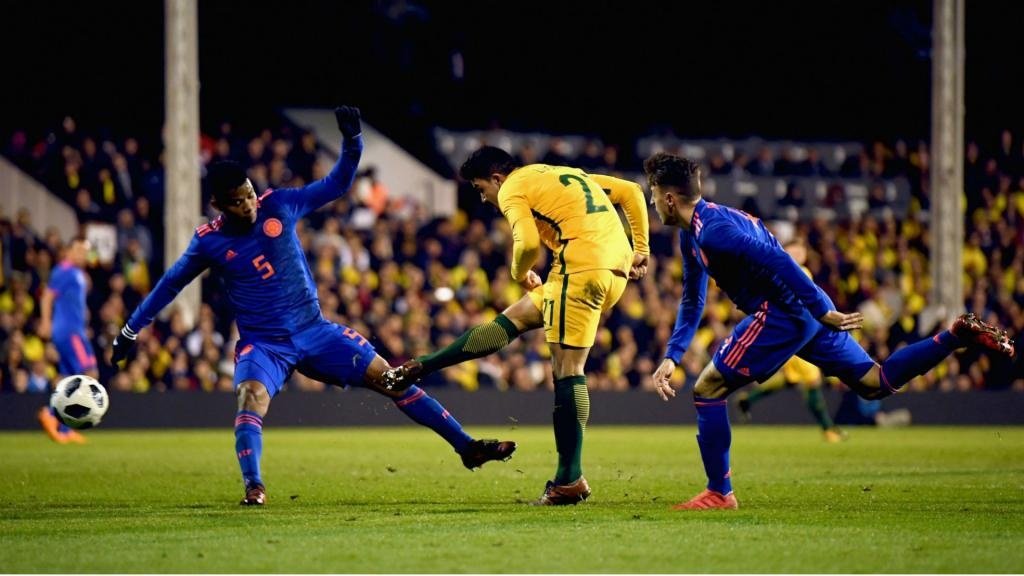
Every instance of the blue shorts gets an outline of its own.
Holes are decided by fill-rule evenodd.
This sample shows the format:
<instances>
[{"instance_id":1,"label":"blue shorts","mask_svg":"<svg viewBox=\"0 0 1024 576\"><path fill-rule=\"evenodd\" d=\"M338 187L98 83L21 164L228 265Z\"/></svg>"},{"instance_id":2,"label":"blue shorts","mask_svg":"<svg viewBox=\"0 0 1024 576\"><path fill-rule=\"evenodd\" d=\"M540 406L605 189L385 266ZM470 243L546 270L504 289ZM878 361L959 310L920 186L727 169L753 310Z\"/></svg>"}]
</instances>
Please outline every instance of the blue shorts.
<instances>
[{"instance_id":1,"label":"blue shorts","mask_svg":"<svg viewBox=\"0 0 1024 576\"><path fill-rule=\"evenodd\" d=\"M82 374L97 369L97 361L92 346L83 330L68 334L54 335L53 342L60 356L58 369L60 374L64 376Z\"/></svg>"},{"instance_id":2,"label":"blue shorts","mask_svg":"<svg viewBox=\"0 0 1024 576\"><path fill-rule=\"evenodd\" d=\"M295 369L309 377L333 385L341 386L362 384L365 373L376 354L374 347L362 336L351 328L322 320L290 337L278 339L261 339L244 337L236 344L234 384L236 388L242 381L255 380L265 385L272 398L280 391L284 383Z\"/></svg>"},{"instance_id":3,"label":"blue shorts","mask_svg":"<svg viewBox=\"0 0 1024 576\"><path fill-rule=\"evenodd\" d=\"M788 359L795 355L821 368L825 376L834 376L845 382L858 381L875 363L848 332L836 331L821 323L805 309L799 315L773 308L765 301L756 313L743 319L715 354L713 361L715 366L729 384L742 385L754 381L764 381L777 371Z\"/></svg>"}]
</instances>

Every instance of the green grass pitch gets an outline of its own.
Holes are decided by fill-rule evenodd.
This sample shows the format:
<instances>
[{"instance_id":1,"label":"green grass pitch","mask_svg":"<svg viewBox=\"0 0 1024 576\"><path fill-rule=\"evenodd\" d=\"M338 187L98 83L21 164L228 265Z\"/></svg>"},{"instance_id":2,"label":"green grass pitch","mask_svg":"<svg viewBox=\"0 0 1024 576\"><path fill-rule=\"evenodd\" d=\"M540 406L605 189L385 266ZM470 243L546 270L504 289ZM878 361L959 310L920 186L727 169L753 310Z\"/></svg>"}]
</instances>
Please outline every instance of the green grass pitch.
<instances>
[{"instance_id":1,"label":"green grass pitch","mask_svg":"<svg viewBox=\"0 0 1024 576\"><path fill-rule=\"evenodd\" d=\"M242 491L230 431L93 431L86 446L57 446L37 432L0 433L0 572L717 572L1024 572L1024 427L963 428L853 429L848 443L828 446L811 427L735 427L732 461L740 510L729 512L674 512L668 506L698 492L704 481L692 427L591 427L586 435L585 473L594 491L590 501L572 508L535 508L524 503L539 495L555 464L553 437L548 428L474 429L478 436L516 439L520 448L512 460L469 473L441 440L421 428L266 429L263 469L270 502L263 509L238 507Z\"/></svg>"}]
</instances>

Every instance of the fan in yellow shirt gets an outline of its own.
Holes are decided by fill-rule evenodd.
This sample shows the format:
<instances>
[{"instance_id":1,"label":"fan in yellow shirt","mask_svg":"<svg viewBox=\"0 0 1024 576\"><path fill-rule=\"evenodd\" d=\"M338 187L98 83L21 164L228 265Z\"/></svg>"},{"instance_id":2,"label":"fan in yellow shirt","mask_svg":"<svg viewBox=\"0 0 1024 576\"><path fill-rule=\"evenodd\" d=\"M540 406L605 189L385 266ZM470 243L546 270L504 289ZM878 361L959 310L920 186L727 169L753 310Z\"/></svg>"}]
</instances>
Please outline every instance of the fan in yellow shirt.
<instances>
[{"instance_id":1,"label":"fan in yellow shirt","mask_svg":"<svg viewBox=\"0 0 1024 576\"><path fill-rule=\"evenodd\" d=\"M498 351L523 332L542 327L551 352L555 388L554 431L559 460L553 481L549 481L537 505L573 505L589 497L590 489L581 472L582 437L589 417L589 399L584 366L598 330L602 313L615 305L625 289L627 278L640 279L646 274L649 257L649 225L644 193L638 184L613 177L588 174L576 168L538 164L521 166L508 152L487 145L470 156L460 169L460 176L474 186L483 201L499 207L511 226L514 243L510 273L528 293L489 323L472 328L445 349L408 362L384 375L396 387L407 386L422 376L448 366ZM545 282L533 269L542 243L552 251L552 267ZM614 206L622 208L630 229L628 235Z\"/></svg>"}]
</instances>

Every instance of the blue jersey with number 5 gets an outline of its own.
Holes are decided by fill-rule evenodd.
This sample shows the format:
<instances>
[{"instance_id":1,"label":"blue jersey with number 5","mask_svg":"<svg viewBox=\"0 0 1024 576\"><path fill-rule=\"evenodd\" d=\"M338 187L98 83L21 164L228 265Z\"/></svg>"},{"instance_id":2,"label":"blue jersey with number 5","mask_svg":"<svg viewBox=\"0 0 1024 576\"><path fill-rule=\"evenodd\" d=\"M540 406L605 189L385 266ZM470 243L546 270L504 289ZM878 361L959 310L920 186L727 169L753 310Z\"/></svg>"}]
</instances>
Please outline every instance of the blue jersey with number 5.
<instances>
[{"instance_id":1,"label":"blue jersey with number 5","mask_svg":"<svg viewBox=\"0 0 1024 576\"><path fill-rule=\"evenodd\" d=\"M246 234L230 234L223 225L223 215L197 228L189 246L130 317L128 323L130 330L139 331L193 279L208 268L216 270L223 280L229 300L234 310L240 334L244 337L287 337L322 318L315 284L295 229L296 223L306 214L344 194L351 186L362 150L362 139L358 136L344 142L341 156L328 177L304 187L269 190L259 197L256 223Z\"/></svg>"}]
</instances>

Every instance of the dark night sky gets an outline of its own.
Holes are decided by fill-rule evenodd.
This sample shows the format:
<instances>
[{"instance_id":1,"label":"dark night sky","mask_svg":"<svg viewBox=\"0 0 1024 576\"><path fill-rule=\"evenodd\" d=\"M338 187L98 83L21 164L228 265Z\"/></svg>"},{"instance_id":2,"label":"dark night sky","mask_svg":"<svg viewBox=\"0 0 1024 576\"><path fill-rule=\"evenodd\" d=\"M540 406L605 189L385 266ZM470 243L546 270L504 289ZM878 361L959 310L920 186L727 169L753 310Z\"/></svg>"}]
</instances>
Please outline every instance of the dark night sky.
<instances>
[{"instance_id":1,"label":"dark night sky","mask_svg":"<svg viewBox=\"0 0 1024 576\"><path fill-rule=\"evenodd\" d=\"M759 134L771 137L855 139L927 136L930 113L930 2L841 2L830 0L798 2L558 2L533 0L423 3L392 20L384 2L352 2L201 0L200 7L202 105L204 122L264 114L282 106L355 102L363 107L367 117L395 135L412 135L432 123L468 128L498 124L514 128L596 133L617 141L664 126L690 136ZM5 86L0 95L4 125L55 124L64 113L75 113L88 123L153 130L163 114L163 7L160 1L3 1L0 34ZM1024 15L1024 3L970 2L967 11L967 65L968 130L984 138L999 128L1024 126L1020 95L1024 71L1015 55ZM466 74L460 82L452 78L450 61L454 51L463 54Z\"/></svg>"}]
</instances>

